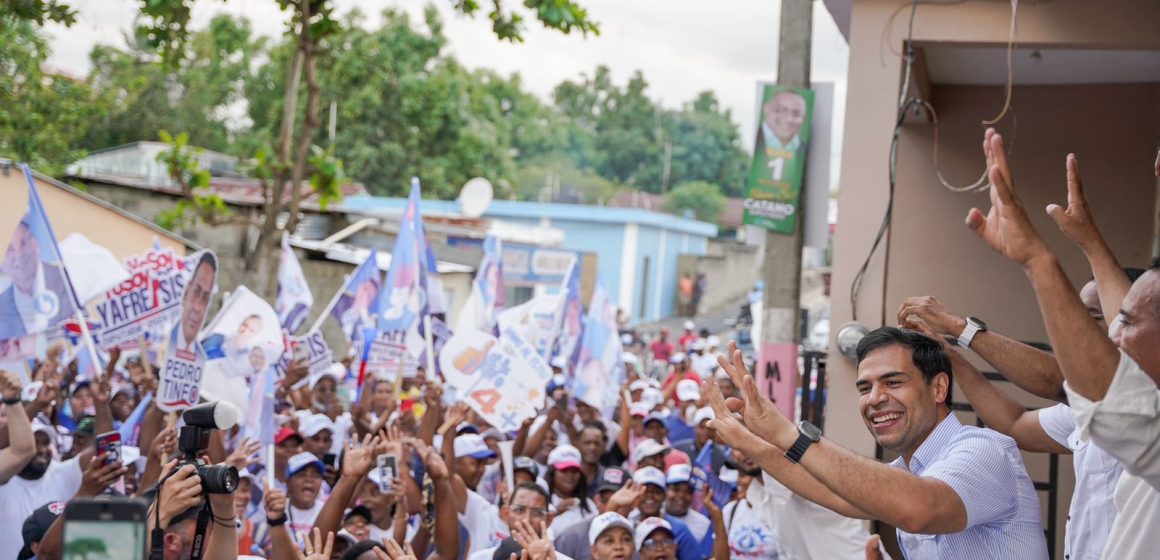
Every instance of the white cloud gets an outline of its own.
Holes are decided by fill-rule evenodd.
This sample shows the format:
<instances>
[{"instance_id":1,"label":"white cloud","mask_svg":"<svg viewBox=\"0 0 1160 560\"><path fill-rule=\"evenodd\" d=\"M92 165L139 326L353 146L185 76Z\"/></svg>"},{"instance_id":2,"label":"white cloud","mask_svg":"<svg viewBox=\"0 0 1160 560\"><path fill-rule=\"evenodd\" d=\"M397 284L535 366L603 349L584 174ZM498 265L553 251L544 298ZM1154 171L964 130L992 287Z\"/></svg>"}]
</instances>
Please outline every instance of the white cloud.
<instances>
[{"instance_id":1,"label":"white cloud","mask_svg":"<svg viewBox=\"0 0 1160 560\"><path fill-rule=\"evenodd\" d=\"M776 80L779 3L766 0L728 0L708 4L702 0L582 0L592 17L602 24L599 37L566 36L541 28L537 22L529 22L524 44L509 44L498 41L491 33L487 17L467 18L454 14L448 0L432 0L443 14L451 52L468 68L491 68L505 74L518 72L530 90L547 100L554 86L565 79L575 79L602 64L609 67L616 82L623 83L638 68L649 82L651 93L667 107L676 108L706 89L714 91L725 107L731 110L744 138L751 138L755 129L755 83ZM123 34L131 28L139 0L89 0L79 3L79 22L70 29L52 25L53 65L82 75L89 70L88 53L96 43L124 44ZM847 46L821 2L815 2L812 73L815 80L836 82L835 141L840 142L844 110ZM215 15L223 12L247 16L258 34L275 35L284 32L285 18L273 0L196 0L193 11L194 26L203 26ZM355 6L368 15L366 25L378 25L382 8L400 8L418 17L430 0L337 0L341 13Z\"/></svg>"}]
</instances>

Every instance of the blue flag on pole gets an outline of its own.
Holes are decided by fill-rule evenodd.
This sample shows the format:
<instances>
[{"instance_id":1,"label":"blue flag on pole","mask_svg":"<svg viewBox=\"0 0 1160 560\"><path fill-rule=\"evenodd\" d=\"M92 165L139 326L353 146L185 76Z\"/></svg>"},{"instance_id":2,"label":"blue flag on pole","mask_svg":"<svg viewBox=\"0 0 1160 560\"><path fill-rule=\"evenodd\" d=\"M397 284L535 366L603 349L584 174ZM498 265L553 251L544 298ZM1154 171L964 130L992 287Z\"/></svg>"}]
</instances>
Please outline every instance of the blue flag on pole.
<instances>
[{"instance_id":1,"label":"blue flag on pole","mask_svg":"<svg viewBox=\"0 0 1160 560\"><path fill-rule=\"evenodd\" d=\"M583 316L584 312L580 290L580 260L578 256L573 263L563 285L565 301L562 315L558 346L555 355L564 357L566 364L565 371L570 380L573 376L579 356L580 341L583 335L584 325Z\"/></svg>"},{"instance_id":2,"label":"blue flag on pole","mask_svg":"<svg viewBox=\"0 0 1160 560\"><path fill-rule=\"evenodd\" d=\"M349 341L356 338L356 333L361 333L361 329L372 324L372 307L380 292L381 276L377 261L377 253L373 248L367 259L357 268L344 285L340 296L332 310L332 315L340 324L344 333Z\"/></svg>"},{"instance_id":3,"label":"blue flag on pole","mask_svg":"<svg viewBox=\"0 0 1160 560\"><path fill-rule=\"evenodd\" d=\"M584 319L583 335L580 341L576 370L572 383L572 392L575 397L598 409L610 418L619 401L619 390L624 382L625 372L621 357L622 345L617 329L616 314L617 308L610 298L602 283L598 282L591 299L587 315Z\"/></svg>"},{"instance_id":4,"label":"blue flag on pole","mask_svg":"<svg viewBox=\"0 0 1160 560\"><path fill-rule=\"evenodd\" d=\"M693 471L694 487L703 494L704 488L712 490L713 501L719 508L723 508L730 500L736 484L722 480L713 469L712 462L712 452L715 444L708 444L703 446L700 452L693 462ZM699 497L693 501L699 504Z\"/></svg>"},{"instance_id":5,"label":"blue flag on pole","mask_svg":"<svg viewBox=\"0 0 1160 560\"><path fill-rule=\"evenodd\" d=\"M476 330L489 333L495 336L499 336L497 316L505 307L505 288L503 276L502 251L502 241L493 235L488 233L483 242L483 257L473 280L471 293L460 313L457 325L457 331Z\"/></svg>"},{"instance_id":6,"label":"blue flag on pole","mask_svg":"<svg viewBox=\"0 0 1160 560\"><path fill-rule=\"evenodd\" d=\"M28 209L17 226L0 267L0 340L17 339L44 332L73 317L80 306L70 282L52 228L37 191L36 183L28 166L23 164L22 168L28 184Z\"/></svg>"},{"instance_id":7,"label":"blue flag on pole","mask_svg":"<svg viewBox=\"0 0 1160 560\"><path fill-rule=\"evenodd\" d=\"M281 252L278 277L279 281L275 307L280 323L285 330L292 334L296 332L306 320L309 311L313 304L313 296L296 255L290 245L288 235L284 231L281 244Z\"/></svg>"}]
</instances>

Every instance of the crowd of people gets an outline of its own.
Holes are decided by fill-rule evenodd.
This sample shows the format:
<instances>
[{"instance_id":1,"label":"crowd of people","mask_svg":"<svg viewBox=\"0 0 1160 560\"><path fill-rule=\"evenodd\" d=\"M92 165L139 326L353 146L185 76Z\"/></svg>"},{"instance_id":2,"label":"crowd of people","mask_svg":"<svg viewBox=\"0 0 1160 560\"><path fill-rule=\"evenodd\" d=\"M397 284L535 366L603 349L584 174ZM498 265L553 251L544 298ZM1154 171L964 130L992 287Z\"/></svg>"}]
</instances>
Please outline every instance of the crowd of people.
<instances>
[{"instance_id":1,"label":"crowd of people","mask_svg":"<svg viewBox=\"0 0 1160 560\"><path fill-rule=\"evenodd\" d=\"M629 333L623 358L626 377L617 410L609 414L569 395L566 360L554 359L545 408L514 431L502 432L465 403L446 398L444 385L422 368L399 377L373 372L356 394L349 360L312 374L306 362L291 362L277 389L272 454L234 429L211 431L203 461L237 468L239 476L234 492L208 493L196 467L178 460L179 421L149 403L159 369L144 355L112 353L101 375L82 379L62 346L51 347L25 383L14 373L0 374L3 409L0 450L0 559L62 559L63 504L78 498L138 497L149 504L148 545L165 559L189 559L196 542L206 558L546 560L880 558L885 554L861 520L878 520L895 527L904 558L915 559L1048 558L1039 499L1019 451L1073 453L1077 480L1065 534L1066 559L1154 558L1152 529L1160 520L1160 267L1122 269L1087 212L1075 157L1068 158L1068 204L1047 211L1088 257L1095 278L1078 294L1021 206L999 134L988 130L984 145L992 187L990 212L971 211L966 223L990 247L1022 266L1036 292L1053 351L1039 350L993 331L981 319L954 314L932 296L907 298L898 309L897 324L872 331L857 345L859 413L879 445L899 457L888 465L837 446L808 422L793 423L759 389L739 351L689 324L675 342L666 330L647 345ZM972 351L1022 389L1060 404L1029 412L980 374L964 354ZM988 428L962 425L947 405L953 377ZM127 428L127 443L113 462L93 443L100 435ZM202 535L198 516L208 505L211 519Z\"/></svg>"}]
</instances>

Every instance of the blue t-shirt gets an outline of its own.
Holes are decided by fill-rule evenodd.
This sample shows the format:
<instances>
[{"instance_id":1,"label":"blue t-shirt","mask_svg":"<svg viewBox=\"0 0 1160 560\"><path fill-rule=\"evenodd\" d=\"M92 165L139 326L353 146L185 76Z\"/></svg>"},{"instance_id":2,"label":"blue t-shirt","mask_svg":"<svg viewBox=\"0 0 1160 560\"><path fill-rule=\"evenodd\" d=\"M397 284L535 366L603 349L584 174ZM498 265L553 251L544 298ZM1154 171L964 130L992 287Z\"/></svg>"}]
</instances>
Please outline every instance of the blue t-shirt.
<instances>
[{"instance_id":1,"label":"blue t-shirt","mask_svg":"<svg viewBox=\"0 0 1160 560\"><path fill-rule=\"evenodd\" d=\"M703 556L703 550L702 546L693 535L684 522L666 513L662 517L670 523L673 528L674 538L678 551L678 560L701 560L709 556Z\"/></svg>"}]
</instances>

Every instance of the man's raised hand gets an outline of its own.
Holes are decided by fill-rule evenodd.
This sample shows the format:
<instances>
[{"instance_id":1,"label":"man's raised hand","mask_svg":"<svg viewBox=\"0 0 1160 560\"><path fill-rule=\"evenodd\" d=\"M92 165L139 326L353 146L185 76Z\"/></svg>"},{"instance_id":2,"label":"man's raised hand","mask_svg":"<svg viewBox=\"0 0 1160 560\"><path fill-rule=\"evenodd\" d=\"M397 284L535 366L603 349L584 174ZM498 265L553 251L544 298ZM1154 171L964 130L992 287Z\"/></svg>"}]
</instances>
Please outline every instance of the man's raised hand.
<instances>
[{"instance_id":1,"label":"man's raised hand","mask_svg":"<svg viewBox=\"0 0 1160 560\"><path fill-rule=\"evenodd\" d=\"M1094 220L1091 215L1084 196L1082 182L1079 174L1077 157L1073 154L1069 154L1066 161L1067 171L1067 205L1066 209L1056 204L1047 205L1046 211L1054 220L1064 234L1082 249L1086 250L1102 239Z\"/></svg>"},{"instance_id":2,"label":"man's raised hand","mask_svg":"<svg viewBox=\"0 0 1160 560\"><path fill-rule=\"evenodd\" d=\"M990 196L992 207L985 216L977 207L970 210L965 224L993 249L1009 259L1024 266L1031 264L1036 258L1052 254L1030 221L1026 212L1016 194L1002 139L994 129L987 129L984 141L984 150L988 164L988 172L991 183Z\"/></svg>"},{"instance_id":3,"label":"man's raised hand","mask_svg":"<svg viewBox=\"0 0 1160 560\"><path fill-rule=\"evenodd\" d=\"M770 399L760 393L753 376L749 374L740 351L736 349L736 342L730 341L728 356L733 360L728 360L725 355L718 356L718 363L741 391L742 399L735 398L721 399L721 393L712 379L703 382L702 394L715 393L726 409L724 416L731 416L728 412L739 412L745 427L763 439L776 444L785 441L786 434L792 434L788 445L792 445L797 436L797 430L792 424L776 407ZM720 418L723 414L715 409L715 415Z\"/></svg>"},{"instance_id":4,"label":"man's raised hand","mask_svg":"<svg viewBox=\"0 0 1160 560\"><path fill-rule=\"evenodd\" d=\"M966 322L963 318L950 313L940 301L932 296L908 297L901 304L897 313L897 321L900 327L918 331L918 321L924 322L933 332L943 336L958 337L966 327Z\"/></svg>"}]
</instances>

